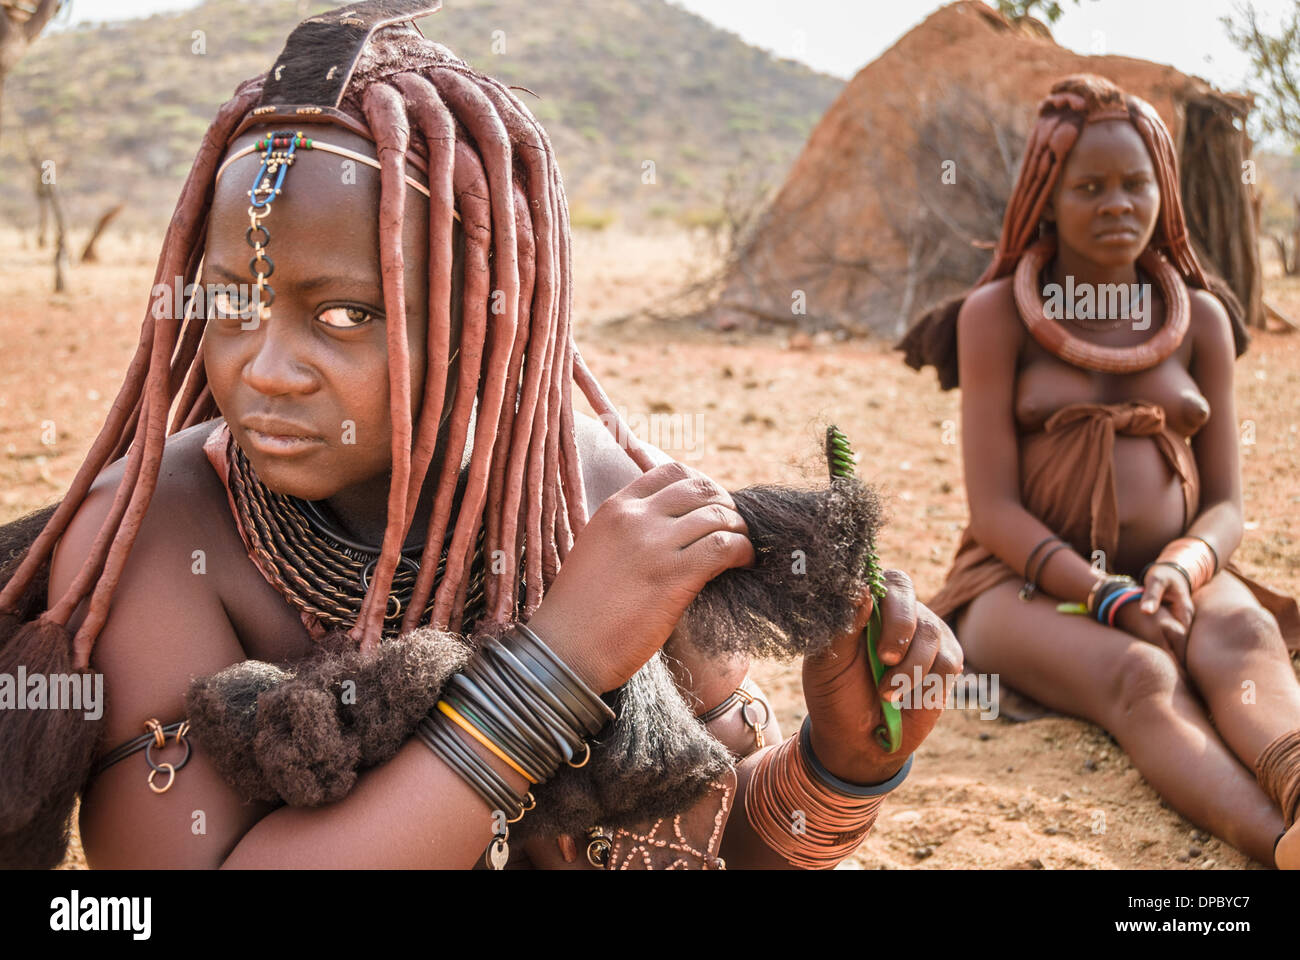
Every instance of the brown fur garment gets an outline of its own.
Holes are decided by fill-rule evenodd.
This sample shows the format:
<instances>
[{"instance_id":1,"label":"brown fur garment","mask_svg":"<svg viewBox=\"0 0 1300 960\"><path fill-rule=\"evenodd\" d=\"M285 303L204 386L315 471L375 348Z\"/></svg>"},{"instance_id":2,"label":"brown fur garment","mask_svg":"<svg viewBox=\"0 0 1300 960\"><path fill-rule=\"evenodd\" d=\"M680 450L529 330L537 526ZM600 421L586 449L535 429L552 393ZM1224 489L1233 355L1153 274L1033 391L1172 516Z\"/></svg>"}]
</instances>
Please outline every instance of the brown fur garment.
<instances>
[{"instance_id":1,"label":"brown fur garment","mask_svg":"<svg viewBox=\"0 0 1300 960\"><path fill-rule=\"evenodd\" d=\"M424 626L380 645L374 657L364 658L341 630L325 637L317 654L283 668L253 660L236 664L215 675L195 680L186 697L193 738L209 754L225 779L246 798L285 802L298 806L315 806L343 798L354 785L358 772L388 760L411 734L418 719L432 707L447 679L466 665L471 651L464 639Z\"/></svg>"},{"instance_id":2,"label":"brown fur garment","mask_svg":"<svg viewBox=\"0 0 1300 960\"><path fill-rule=\"evenodd\" d=\"M318 655L286 668L250 661L194 682L188 700L194 735L229 781L246 796L310 807L339 799L350 791L359 771L390 758L436 701L445 681L467 662L471 648L460 638L424 627L381 645L374 660L364 660L340 630L326 638ZM854 622L854 598L867 586L863 572L880 516L879 502L872 490L854 478L815 491L763 485L732 494L749 527L758 558L755 567L731 571L712 582L688 610L685 624L692 641L707 651L786 657L821 648ZM583 832L592 825L630 828L689 807L731 764L727 750L691 712L659 653L613 696L618 717L581 768L562 767L537 793L538 806L511 830L521 839Z\"/></svg>"},{"instance_id":3,"label":"brown fur garment","mask_svg":"<svg viewBox=\"0 0 1300 960\"><path fill-rule=\"evenodd\" d=\"M102 726L101 721L85 719L84 711L59 709L25 710L0 710L0 868L51 868L63 861L69 837L69 820L77 793L86 780ZM0 614L0 673L16 678L20 665L29 674L79 674L72 666L71 636L66 627L38 617L46 606L49 565L47 560L22 596L16 614ZM57 506L53 504L0 527L0 586L6 583Z\"/></svg>"},{"instance_id":4,"label":"brown fur garment","mask_svg":"<svg viewBox=\"0 0 1300 960\"><path fill-rule=\"evenodd\" d=\"M717 654L746 653L759 658L788 659L827 648L835 636L851 628L855 620L856 600L868 586L865 571L882 513L878 495L861 480L851 477L837 479L824 489L804 489L770 484L751 487L731 493L738 512L745 519L757 558L753 567L730 569L708 583L686 610L680 625L695 647Z\"/></svg>"},{"instance_id":5,"label":"brown fur garment","mask_svg":"<svg viewBox=\"0 0 1300 960\"><path fill-rule=\"evenodd\" d=\"M64 857L69 837L69 820L76 795L86 779L102 728L102 720L87 720L84 711L68 709L4 709L0 711L0 868L54 868ZM16 678L21 665L29 675L50 674L81 675L72 666L72 638L66 627L42 618L21 625L0 651L0 672Z\"/></svg>"},{"instance_id":6,"label":"brown fur garment","mask_svg":"<svg viewBox=\"0 0 1300 960\"><path fill-rule=\"evenodd\" d=\"M0 526L0 589L7 585L31 546L58 506L57 502ZM16 631L19 624L33 620L44 610L48 587L49 565L48 559L41 567L20 599L16 614L0 614L0 646Z\"/></svg>"}]
</instances>

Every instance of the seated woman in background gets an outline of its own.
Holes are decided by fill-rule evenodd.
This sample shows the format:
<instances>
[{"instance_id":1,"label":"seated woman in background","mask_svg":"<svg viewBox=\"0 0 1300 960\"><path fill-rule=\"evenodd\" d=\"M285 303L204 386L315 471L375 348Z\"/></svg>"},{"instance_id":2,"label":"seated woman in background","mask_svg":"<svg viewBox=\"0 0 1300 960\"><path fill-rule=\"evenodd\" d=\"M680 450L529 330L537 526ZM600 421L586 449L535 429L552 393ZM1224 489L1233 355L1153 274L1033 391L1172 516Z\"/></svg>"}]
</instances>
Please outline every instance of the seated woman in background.
<instances>
[{"instance_id":1,"label":"seated woman in background","mask_svg":"<svg viewBox=\"0 0 1300 960\"><path fill-rule=\"evenodd\" d=\"M1232 365L1247 343L1238 303L1219 281L1208 279L1188 244L1173 146L1168 131L1151 106L1095 75L1060 80L1040 105L992 263L970 292L929 312L901 343L910 366L935 365L943 388L962 387L963 455L971 517L945 585L929 605L954 626L969 661L1057 711L1091 720L1111 733L1158 793L1181 814L1263 863L1300 867L1300 690L1287 653L1300 643L1297 606L1246 577L1230 563L1243 531ZM1137 308L1135 317L1106 310L1114 302Z\"/></svg>"},{"instance_id":2,"label":"seated woman in background","mask_svg":"<svg viewBox=\"0 0 1300 960\"><path fill-rule=\"evenodd\" d=\"M743 656L719 656L677 622L698 592L720 573L756 562L749 529L731 496L714 482L630 438L571 340L568 221L563 186L546 133L509 88L479 73L407 22L438 4L390 0L335 9L296 30L272 71L241 84L205 134L165 239L155 282L206 280L178 314L153 302L123 388L64 501L0 529L0 672L103 673L106 707L101 721L63 710L0 712L0 865L56 865L67 842L66 816L78 791L83 844L91 867L470 867L484 862L542 867L832 867L857 848L939 711L905 710L901 750L886 752L864 735L894 674L959 672L962 658L949 629L913 601L907 577L891 573L880 656L895 667L876 688L863 648L869 593L846 598L847 629L803 663L809 725L785 742ZM610 429L572 410L575 380ZM589 790L560 789L563 776L600 778ZM807 831L791 833L790 802L807 815ZM560 826L552 804L565 795L574 814ZM635 679L666 663L662 688ZM632 816L659 790L658 813ZM688 770L677 795L658 788Z\"/></svg>"}]
</instances>

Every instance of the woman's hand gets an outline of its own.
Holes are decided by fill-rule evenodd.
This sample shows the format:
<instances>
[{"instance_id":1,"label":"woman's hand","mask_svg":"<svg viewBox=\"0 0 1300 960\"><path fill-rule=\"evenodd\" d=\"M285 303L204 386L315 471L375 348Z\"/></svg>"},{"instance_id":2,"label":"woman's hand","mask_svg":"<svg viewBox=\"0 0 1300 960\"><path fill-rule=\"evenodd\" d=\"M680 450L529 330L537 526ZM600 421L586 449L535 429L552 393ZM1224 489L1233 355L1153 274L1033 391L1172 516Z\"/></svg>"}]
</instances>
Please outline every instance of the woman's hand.
<instances>
[{"instance_id":1,"label":"woman's hand","mask_svg":"<svg viewBox=\"0 0 1300 960\"><path fill-rule=\"evenodd\" d=\"M903 572L887 571L888 594L881 604L883 630L877 652L887 667L878 690L874 682L867 650L866 626L873 608L869 592L863 596L854 628L838 638L826 652L803 658L803 693L811 718L811 735L814 753L831 774L853 783L868 784L883 782L898 772L907 758L932 730L943 708L921 708L920 690L910 707L902 708L902 739L899 751L889 754L878 745L872 731L882 722L880 697L900 699L911 689L919 666L923 684L943 683L943 700L963 668L963 653L951 631L933 612L916 603L910 579Z\"/></svg>"},{"instance_id":2,"label":"woman's hand","mask_svg":"<svg viewBox=\"0 0 1300 960\"><path fill-rule=\"evenodd\" d=\"M554 651L601 693L625 683L664 644L687 606L706 583L726 569L750 565L755 560L746 525L728 492L701 472L672 461L642 474L600 506L578 537L529 625Z\"/></svg>"},{"instance_id":3,"label":"woman's hand","mask_svg":"<svg viewBox=\"0 0 1300 960\"><path fill-rule=\"evenodd\" d=\"M1143 582L1144 596L1141 602L1143 613L1154 614L1162 603L1170 607L1172 615L1185 630L1190 627L1194 614L1194 608L1187 580L1174 567L1164 564L1153 564L1149 569Z\"/></svg>"},{"instance_id":4,"label":"woman's hand","mask_svg":"<svg viewBox=\"0 0 1300 960\"><path fill-rule=\"evenodd\" d=\"M1115 616L1116 627L1144 641L1164 649L1180 664L1184 662L1187 639L1187 629L1166 606L1158 605L1153 613L1147 613L1145 596L1143 602L1131 602L1124 605Z\"/></svg>"}]
</instances>

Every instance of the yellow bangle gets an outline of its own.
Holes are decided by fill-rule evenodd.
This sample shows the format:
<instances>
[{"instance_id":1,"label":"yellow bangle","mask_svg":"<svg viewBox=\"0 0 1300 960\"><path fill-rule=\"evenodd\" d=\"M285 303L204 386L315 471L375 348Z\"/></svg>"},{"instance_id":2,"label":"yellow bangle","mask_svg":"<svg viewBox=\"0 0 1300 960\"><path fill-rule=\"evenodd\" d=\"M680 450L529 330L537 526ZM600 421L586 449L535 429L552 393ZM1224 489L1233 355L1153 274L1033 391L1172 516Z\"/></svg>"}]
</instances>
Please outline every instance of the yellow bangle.
<instances>
[{"instance_id":1,"label":"yellow bangle","mask_svg":"<svg viewBox=\"0 0 1300 960\"><path fill-rule=\"evenodd\" d=\"M446 700L440 700L436 705L438 709L490 751L522 776L532 785L539 782L532 778L514 761L475 727L461 716Z\"/></svg>"}]
</instances>

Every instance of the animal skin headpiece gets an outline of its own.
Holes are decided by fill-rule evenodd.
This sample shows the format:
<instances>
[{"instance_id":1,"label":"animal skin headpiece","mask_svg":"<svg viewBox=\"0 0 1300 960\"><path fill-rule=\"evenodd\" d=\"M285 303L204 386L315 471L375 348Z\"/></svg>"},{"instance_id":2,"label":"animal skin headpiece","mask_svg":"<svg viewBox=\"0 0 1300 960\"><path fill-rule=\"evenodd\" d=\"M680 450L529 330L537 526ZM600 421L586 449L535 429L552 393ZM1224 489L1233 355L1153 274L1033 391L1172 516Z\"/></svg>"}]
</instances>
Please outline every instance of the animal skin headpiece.
<instances>
[{"instance_id":1,"label":"animal skin headpiece","mask_svg":"<svg viewBox=\"0 0 1300 960\"><path fill-rule=\"evenodd\" d=\"M302 22L294 29L266 79L260 100L235 129L232 140L252 125L307 121L335 123L374 142L370 130L339 108L362 53L376 31L424 37L413 19L429 15L441 9L441 0L366 0ZM260 322L269 321L275 291L267 281L275 267L267 249L272 237L265 222L277 197L283 192L287 175L299 150L324 150L382 170L379 160L342 146L303 136L302 130L279 129L230 155L216 172L217 181L234 161L259 150L262 162L249 191L249 226L245 237L253 252L249 268L255 283L255 295L242 315ZM408 175L405 181L428 198L429 190L426 184Z\"/></svg>"}]
</instances>

